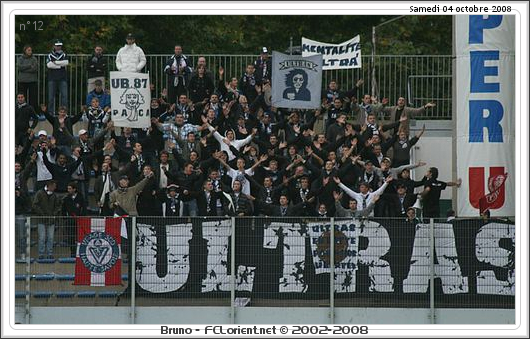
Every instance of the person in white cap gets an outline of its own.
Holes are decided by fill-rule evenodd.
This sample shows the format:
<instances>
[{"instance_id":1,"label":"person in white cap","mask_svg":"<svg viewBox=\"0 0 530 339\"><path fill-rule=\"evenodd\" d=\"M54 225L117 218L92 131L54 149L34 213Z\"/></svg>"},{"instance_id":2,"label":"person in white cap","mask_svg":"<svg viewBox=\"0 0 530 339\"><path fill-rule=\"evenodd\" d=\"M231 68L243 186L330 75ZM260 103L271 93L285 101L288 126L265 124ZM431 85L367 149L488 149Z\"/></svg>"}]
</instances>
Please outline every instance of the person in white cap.
<instances>
[{"instance_id":1,"label":"person in white cap","mask_svg":"<svg viewBox=\"0 0 530 339\"><path fill-rule=\"evenodd\" d=\"M116 67L118 71L127 72L140 72L144 67L146 63L146 58L144 53L142 49L136 45L134 36L131 32L126 37L126 45L119 50L117 54L116 61Z\"/></svg>"},{"instance_id":2,"label":"person in white cap","mask_svg":"<svg viewBox=\"0 0 530 339\"><path fill-rule=\"evenodd\" d=\"M46 61L46 65L48 69L47 82L48 80L48 112L53 115L55 115L55 98L58 89L60 96L60 106L68 106L68 97L67 74L66 67L69 63L67 56L62 49L63 44L61 40L58 39L54 41L54 46L52 52L48 54Z\"/></svg>"},{"instance_id":3,"label":"person in white cap","mask_svg":"<svg viewBox=\"0 0 530 339\"><path fill-rule=\"evenodd\" d=\"M270 82L272 73L272 63L268 53L268 47L262 47L261 54L258 58L254 63L256 80L258 84L262 84Z\"/></svg>"}]
</instances>

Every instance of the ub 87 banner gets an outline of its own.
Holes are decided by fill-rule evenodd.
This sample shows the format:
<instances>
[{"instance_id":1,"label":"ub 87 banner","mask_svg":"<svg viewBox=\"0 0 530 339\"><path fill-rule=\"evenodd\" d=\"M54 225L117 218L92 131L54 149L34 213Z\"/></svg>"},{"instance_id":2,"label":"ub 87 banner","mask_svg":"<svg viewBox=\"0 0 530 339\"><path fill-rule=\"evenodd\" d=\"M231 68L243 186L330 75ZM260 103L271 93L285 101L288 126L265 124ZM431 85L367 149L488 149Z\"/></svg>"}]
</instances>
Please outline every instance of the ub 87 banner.
<instances>
[{"instance_id":1,"label":"ub 87 banner","mask_svg":"<svg viewBox=\"0 0 530 339\"><path fill-rule=\"evenodd\" d=\"M430 243L430 225L418 221L390 220L336 220L333 228L328 220L303 223L273 222L264 218L255 220L252 227L236 219L235 256L234 271L232 271L231 252L232 227L229 220L174 224L166 219L154 225L138 223L137 228L138 237L136 267L136 281L144 293L153 293L166 297L212 296L211 294L229 295L232 274L235 274L235 289L239 296L274 298L283 298L287 292L302 300L329 296L331 266L334 273L334 290L339 298L385 294L389 296L407 294L428 297L431 275L430 263L433 256L436 293L453 307L464 307L458 297L463 295L477 308L482 301L504 308L513 305L515 292L514 253L515 226L505 221L463 220L434 224L434 252ZM477 295L490 295L487 299L473 297Z\"/></svg>"},{"instance_id":2,"label":"ub 87 banner","mask_svg":"<svg viewBox=\"0 0 530 339\"><path fill-rule=\"evenodd\" d=\"M149 127L151 123L150 104L150 89L149 74L140 73L118 72L110 72L111 96L111 118L114 122L114 125L118 127L144 128Z\"/></svg>"},{"instance_id":3,"label":"ub 87 banner","mask_svg":"<svg viewBox=\"0 0 530 339\"><path fill-rule=\"evenodd\" d=\"M455 78L456 96L454 114L456 126L457 177L462 178L462 187L457 192L458 213L460 217L476 216L488 210L492 216L515 216L515 71L515 16L488 15L455 16L455 30L456 72Z\"/></svg>"}]
</instances>

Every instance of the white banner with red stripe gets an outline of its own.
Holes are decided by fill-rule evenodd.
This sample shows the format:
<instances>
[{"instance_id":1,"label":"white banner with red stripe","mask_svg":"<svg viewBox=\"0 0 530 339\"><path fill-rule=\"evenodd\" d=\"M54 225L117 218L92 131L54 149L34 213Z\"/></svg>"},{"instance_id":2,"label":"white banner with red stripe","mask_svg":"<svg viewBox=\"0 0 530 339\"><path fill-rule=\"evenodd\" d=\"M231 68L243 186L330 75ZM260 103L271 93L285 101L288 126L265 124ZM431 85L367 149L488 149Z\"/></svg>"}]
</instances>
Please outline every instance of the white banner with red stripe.
<instances>
[{"instance_id":1,"label":"white banner with red stripe","mask_svg":"<svg viewBox=\"0 0 530 339\"><path fill-rule=\"evenodd\" d=\"M457 216L462 217L475 217L479 215L481 198L491 193L487 207L493 216L515 216L515 43L515 15L464 15L455 17L455 39L456 69L455 80L456 106L453 112L456 120L456 149L457 177L462 179L462 185L457 191ZM496 177L495 182L503 184L488 192L488 180Z\"/></svg>"},{"instance_id":2,"label":"white banner with red stripe","mask_svg":"<svg viewBox=\"0 0 530 339\"><path fill-rule=\"evenodd\" d=\"M87 285L96 286L121 285L121 263L122 259L121 250L121 233L122 218L98 218L82 217L77 219L77 247L75 273L74 285Z\"/></svg>"}]
</instances>

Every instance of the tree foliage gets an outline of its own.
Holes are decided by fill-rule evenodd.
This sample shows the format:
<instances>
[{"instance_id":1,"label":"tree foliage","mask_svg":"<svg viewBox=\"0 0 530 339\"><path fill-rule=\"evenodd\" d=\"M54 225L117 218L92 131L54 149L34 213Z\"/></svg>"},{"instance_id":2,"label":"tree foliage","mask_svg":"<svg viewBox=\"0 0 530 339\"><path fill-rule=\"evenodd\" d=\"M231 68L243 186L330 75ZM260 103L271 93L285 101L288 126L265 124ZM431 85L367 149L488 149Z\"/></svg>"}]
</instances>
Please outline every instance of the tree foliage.
<instances>
[{"instance_id":1,"label":"tree foliage","mask_svg":"<svg viewBox=\"0 0 530 339\"><path fill-rule=\"evenodd\" d=\"M125 42L126 33L133 32L136 36L137 44L142 47L147 54L172 54L174 44L182 44L186 54L258 54L263 45L272 50L284 51L288 48L291 36L295 46L300 44L302 36L315 40L332 43L339 43L360 34L364 55L371 52L371 35L372 27L393 18L392 16L353 16L337 15L293 16L247 15L243 16L227 15L223 16L155 15L146 16L84 15L28 16L16 16L15 34L17 53L21 53L23 45L32 45L35 53L46 53L50 50L54 39L61 39L68 53L91 53L95 44L102 44L108 54L116 53ZM431 54L435 55L451 54L451 16L408 16L377 28L377 54ZM35 30L33 22L42 20L42 30Z\"/></svg>"}]
</instances>

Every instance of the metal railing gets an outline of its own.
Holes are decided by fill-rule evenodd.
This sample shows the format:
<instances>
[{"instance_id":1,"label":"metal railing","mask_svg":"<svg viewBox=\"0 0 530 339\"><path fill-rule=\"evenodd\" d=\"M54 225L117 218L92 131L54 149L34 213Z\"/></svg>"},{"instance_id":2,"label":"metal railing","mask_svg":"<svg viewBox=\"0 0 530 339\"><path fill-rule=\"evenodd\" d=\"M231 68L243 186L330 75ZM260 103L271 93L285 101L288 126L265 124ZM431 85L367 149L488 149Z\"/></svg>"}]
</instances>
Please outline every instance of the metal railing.
<instances>
[{"instance_id":1,"label":"metal railing","mask_svg":"<svg viewBox=\"0 0 530 339\"><path fill-rule=\"evenodd\" d=\"M377 86L380 97L388 97L391 105L397 103L398 98L402 96L407 98L410 106L418 107L433 100L438 105L421 116L417 116L418 119L451 119L452 114L451 95L452 57L448 55L435 56L405 55L384 55L375 57L376 77ZM69 110L75 112L85 103L87 92L87 62L90 55L80 54L69 54L68 76ZM336 81L343 90L351 89L359 79L365 79L360 95L371 93L372 83L371 69L372 65L371 56L362 56L363 67L359 69L339 70L328 70L323 72L323 89L332 80ZM258 55L203 55L206 59L207 67L217 76L218 66L223 66L225 70L225 80L234 77L239 79L244 73L246 65L253 63ZM146 55L147 63L144 72L150 72L151 83L155 85L157 96L166 87L167 77L163 70L169 55ZM45 64L46 54L36 54L39 66L38 75L38 103L47 103L46 84L47 69ZM115 61L116 55L105 55L108 59L108 71L115 71ZM196 65L198 58L202 55L189 55L192 65Z\"/></svg>"},{"instance_id":2,"label":"metal railing","mask_svg":"<svg viewBox=\"0 0 530 339\"><path fill-rule=\"evenodd\" d=\"M513 309L515 304L515 288L514 253L515 225L510 221L472 219L451 221L430 219L426 220L329 218L219 217L214 218L196 217L131 217L123 220L117 219L81 218L76 222L71 218L60 217L52 218L28 217L24 229L19 235L26 237L25 259L18 259L16 266L16 300L30 312L30 306L128 306L133 314L136 306L203 306L250 307L328 307L333 315L333 307L384 307L421 308L430 310L431 322L435 322L436 310L440 308L484 308ZM38 248L44 244L44 227L51 229L54 224L53 257L39 258ZM119 258L122 266L111 274L109 269ZM113 233L114 241L96 232ZM106 282L111 282L111 286L90 286Z\"/></svg>"}]
</instances>

